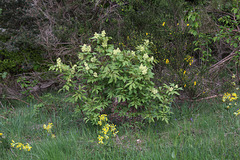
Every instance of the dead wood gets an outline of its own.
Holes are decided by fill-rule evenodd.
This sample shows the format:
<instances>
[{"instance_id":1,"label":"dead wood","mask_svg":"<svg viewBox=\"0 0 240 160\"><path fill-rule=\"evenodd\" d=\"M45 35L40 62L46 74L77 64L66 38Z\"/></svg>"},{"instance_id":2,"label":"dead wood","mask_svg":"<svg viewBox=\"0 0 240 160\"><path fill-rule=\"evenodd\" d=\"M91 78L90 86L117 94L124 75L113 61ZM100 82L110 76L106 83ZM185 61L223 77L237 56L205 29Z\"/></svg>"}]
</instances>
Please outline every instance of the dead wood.
<instances>
[{"instance_id":1,"label":"dead wood","mask_svg":"<svg viewBox=\"0 0 240 160\"><path fill-rule=\"evenodd\" d=\"M209 68L209 73L210 75L215 72L219 71L220 69L224 67L224 66L228 61L232 60L233 57L237 55L236 50L232 52L228 55L228 56L216 63Z\"/></svg>"}]
</instances>

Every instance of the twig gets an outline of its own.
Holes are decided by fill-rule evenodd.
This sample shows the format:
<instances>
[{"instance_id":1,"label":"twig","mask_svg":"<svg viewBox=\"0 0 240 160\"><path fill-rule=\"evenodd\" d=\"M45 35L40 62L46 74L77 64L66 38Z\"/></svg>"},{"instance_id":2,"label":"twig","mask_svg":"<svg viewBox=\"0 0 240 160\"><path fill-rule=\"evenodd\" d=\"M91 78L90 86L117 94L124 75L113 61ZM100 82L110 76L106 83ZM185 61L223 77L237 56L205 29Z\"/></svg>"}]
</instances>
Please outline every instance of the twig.
<instances>
[{"instance_id":1,"label":"twig","mask_svg":"<svg viewBox=\"0 0 240 160\"><path fill-rule=\"evenodd\" d=\"M185 99L187 101L194 102L203 101L201 100L206 100L219 97L223 95L221 94L217 95L215 95L203 98L195 100L192 100L188 99L190 100ZM183 100L184 100L184 99L180 99Z\"/></svg>"},{"instance_id":2,"label":"twig","mask_svg":"<svg viewBox=\"0 0 240 160\"><path fill-rule=\"evenodd\" d=\"M219 67L224 65L224 63L232 59L236 54L235 51L237 50L235 50L226 57L213 65L209 68L209 73L213 73L214 72L218 69L219 69Z\"/></svg>"},{"instance_id":3,"label":"twig","mask_svg":"<svg viewBox=\"0 0 240 160\"><path fill-rule=\"evenodd\" d=\"M13 99L18 100L28 105L31 105L25 101L22 100L15 97L7 97L4 99Z\"/></svg>"},{"instance_id":4,"label":"twig","mask_svg":"<svg viewBox=\"0 0 240 160\"><path fill-rule=\"evenodd\" d=\"M18 156L13 152L11 148L10 149L11 151L16 158Z\"/></svg>"}]
</instances>

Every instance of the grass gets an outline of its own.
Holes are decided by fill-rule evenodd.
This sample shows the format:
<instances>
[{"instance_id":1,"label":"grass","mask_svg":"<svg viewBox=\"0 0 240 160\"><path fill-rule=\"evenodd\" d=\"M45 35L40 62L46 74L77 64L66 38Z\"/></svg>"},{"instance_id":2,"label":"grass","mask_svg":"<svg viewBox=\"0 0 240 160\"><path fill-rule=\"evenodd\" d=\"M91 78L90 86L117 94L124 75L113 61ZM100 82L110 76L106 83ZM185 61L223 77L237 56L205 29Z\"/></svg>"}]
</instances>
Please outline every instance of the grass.
<instances>
[{"instance_id":1,"label":"grass","mask_svg":"<svg viewBox=\"0 0 240 160\"><path fill-rule=\"evenodd\" d=\"M173 108L174 114L171 119L169 125L162 122L157 122L153 124L146 124L140 129L131 129L125 125L117 126L119 132L117 138L112 139L112 143L106 146L98 144L97 135L97 131L101 128L83 123L81 117L75 117L69 106L61 107L61 111L53 112L56 114L50 114L42 112L36 116L34 109L34 103L29 105L18 103L11 107L9 103L2 103L0 110L0 132L5 134L10 144L12 138L15 142L28 143L32 146L31 151L20 151L15 148L7 149L0 144L0 159L6 160L17 159L40 159L57 160L62 159L71 160L84 159L88 160L103 159L140 159L153 160L179 159L188 160L220 159L240 159L240 154L239 150L240 146L240 116L233 115L234 108L227 111L219 98L214 100L191 104L194 109L190 109L188 103L178 104L181 109ZM42 126L51 122L55 125L52 130L57 137L53 139Z\"/></svg>"}]
</instances>

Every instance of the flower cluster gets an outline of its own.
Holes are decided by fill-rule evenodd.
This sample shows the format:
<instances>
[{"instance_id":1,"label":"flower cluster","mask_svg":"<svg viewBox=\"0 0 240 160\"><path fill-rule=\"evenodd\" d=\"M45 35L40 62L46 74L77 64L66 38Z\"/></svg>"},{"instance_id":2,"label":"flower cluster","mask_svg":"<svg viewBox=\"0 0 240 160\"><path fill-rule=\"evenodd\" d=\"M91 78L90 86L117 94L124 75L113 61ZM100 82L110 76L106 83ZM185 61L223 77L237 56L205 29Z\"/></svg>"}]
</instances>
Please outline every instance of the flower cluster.
<instances>
[{"instance_id":1,"label":"flower cluster","mask_svg":"<svg viewBox=\"0 0 240 160\"><path fill-rule=\"evenodd\" d=\"M102 126L102 131L101 131L99 136L98 134L98 143L100 144L104 144L103 140L105 139L106 141L110 138L109 137L111 134L111 132L113 136L117 136L115 135L119 132L116 129L116 125L107 123L108 119L106 114L103 114L99 116L99 118L98 125L101 126Z\"/></svg>"},{"instance_id":2,"label":"flower cluster","mask_svg":"<svg viewBox=\"0 0 240 160\"><path fill-rule=\"evenodd\" d=\"M240 109L237 110L237 111L233 113L233 114L237 116L240 115Z\"/></svg>"},{"instance_id":3,"label":"flower cluster","mask_svg":"<svg viewBox=\"0 0 240 160\"><path fill-rule=\"evenodd\" d=\"M81 49L83 53L84 52L91 52L91 46L90 45L88 46L85 44L84 44Z\"/></svg>"},{"instance_id":4,"label":"flower cluster","mask_svg":"<svg viewBox=\"0 0 240 160\"><path fill-rule=\"evenodd\" d=\"M139 67L139 68L144 76L145 74L146 76L148 68L145 66L142 65L142 63Z\"/></svg>"},{"instance_id":5,"label":"flower cluster","mask_svg":"<svg viewBox=\"0 0 240 160\"><path fill-rule=\"evenodd\" d=\"M13 141L12 139L11 147L13 147L14 149L14 147L20 150L22 150L22 149L26 151L30 151L32 147L27 143L26 144L26 145L23 144L19 142L15 143L14 139Z\"/></svg>"},{"instance_id":6,"label":"flower cluster","mask_svg":"<svg viewBox=\"0 0 240 160\"><path fill-rule=\"evenodd\" d=\"M193 61L193 57L188 55L186 58L183 59L188 63L189 63L190 67L192 65Z\"/></svg>"},{"instance_id":7,"label":"flower cluster","mask_svg":"<svg viewBox=\"0 0 240 160\"><path fill-rule=\"evenodd\" d=\"M228 104L227 109L231 108L232 104L231 102L237 99L238 98L236 93L233 93L231 94L227 92L226 94L225 92L222 98L222 100L223 102L230 101L229 106ZM233 104L238 105L236 103Z\"/></svg>"},{"instance_id":8,"label":"flower cluster","mask_svg":"<svg viewBox=\"0 0 240 160\"><path fill-rule=\"evenodd\" d=\"M225 93L222 99L223 103L224 102L227 100L231 101L230 102L237 99L238 98L236 93L233 93L231 94L227 92L228 93Z\"/></svg>"},{"instance_id":9,"label":"flower cluster","mask_svg":"<svg viewBox=\"0 0 240 160\"><path fill-rule=\"evenodd\" d=\"M167 58L166 60L166 64L169 64L169 60Z\"/></svg>"},{"instance_id":10,"label":"flower cluster","mask_svg":"<svg viewBox=\"0 0 240 160\"><path fill-rule=\"evenodd\" d=\"M3 133L0 133L0 138L4 138L3 135ZM1 141L0 141L1 144L3 142Z\"/></svg>"},{"instance_id":11,"label":"flower cluster","mask_svg":"<svg viewBox=\"0 0 240 160\"><path fill-rule=\"evenodd\" d=\"M49 125L44 124L43 127L43 129L47 130L48 133L51 133L52 138L53 138L57 137L53 134L51 128L52 130L53 124L51 123L47 124Z\"/></svg>"}]
</instances>

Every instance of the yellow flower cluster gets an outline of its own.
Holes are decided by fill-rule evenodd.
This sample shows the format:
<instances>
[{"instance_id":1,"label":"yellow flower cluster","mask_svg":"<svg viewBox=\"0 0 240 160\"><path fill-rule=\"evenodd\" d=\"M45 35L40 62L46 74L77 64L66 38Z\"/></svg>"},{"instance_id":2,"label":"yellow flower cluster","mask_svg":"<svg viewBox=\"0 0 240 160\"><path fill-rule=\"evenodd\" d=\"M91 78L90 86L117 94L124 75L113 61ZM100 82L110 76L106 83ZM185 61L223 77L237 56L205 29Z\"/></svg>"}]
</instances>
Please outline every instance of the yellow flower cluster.
<instances>
[{"instance_id":1,"label":"yellow flower cluster","mask_svg":"<svg viewBox=\"0 0 240 160\"><path fill-rule=\"evenodd\" d=\"M222 98L222 101L225 102L228 100L231 102L237 99L238 98L236 93L233 93L231 94L227 92L227 93L224 94ZM231 108L232 104L233 103L228 103L230 104L226 107L227 109ZM237 105L237 103L234 104Z\"/></svg>"},{"instance_id":2,"label":"yellow flower cluster","mask_svg":"<svg viewBox=\"0 0 240 160\"><path fill-rule=\"evenodd\" d=\"M227 100L232 101L237 99L238 98L236 93L233 93L231 94L227 92L228 93L225 93L222 99L223 103L224 102Z\"/></svg>"},{"instance_id":3,"label":"yellow flower cluster","mask_svg":"<svg viewBox=\"0 0 240 160\"><path fill-rule=\"evenodd\" d=\"M3 133L0 133L0 137L3 137ZM0 141L1 144L3 142L1 141Z\"/></svg>"},{"instance_id":4,"label":"yellow flower cluster","mask_svg":"<svg viewBox=\"0 0 240 160\"><path fill-rule=\"evenodd\" d=\"M44 124L43 127L45 130L48 130L46 131L50 133L53 126L53 124L51 123L47 124L49 125Z\"/></svg>"},{"instance_id":5,"label":"yellow flower cluster","mask_svg":"<svg viewBox=\"0 0 240 160\"><path fill-rule=\"evenodd\" d=\"M116 125L112 124L111 125L107 123L108 119L106 114L103 114L99 116L99 118L98 125L101 126L103 125L102 130L102 132L101 130L102 135L98 135L98 143L100 144L104 144L103 140L106 139L104 140L108 140L111 133L114 135L112 136L117 136L115 135L119 132L116 129ZM102 124L106 124L104 125Z\"/></svg>"},{"instance_id":6,"label":"yellow flower cluster","mask_svg":"<svg viewBox=\"0 0 240 160\"><path fill-rule=\"evenodd\" d=\"M237 116L240 115L240 109L235 112L233 114Z\"/></svg>"},{"instance_id":7,"label":"yellow flower cluster","mask_svg":"<svg viewBox=\"0 0 240 160\"><path fill-rule=\"evenodd\" d=\"M48 133L51 133L51 137L53 138L57 137L52 133L52 130L51 130L53 126L53 124L51 123L47 124L49 125L44 124L43 127L43 129L47 130Z\"/></svg>"},{"instance_id":8,"label":"yellow flower cluster","mask_svg":"<svg viewBox=\"0 0 240 160\"><path fill-rule=\"evenodd\" d=\"M188 57L184 58L185 61L189 63L190 67L192 65L193 61L193 57L188 55L186 56Z\"/></svg>"},{"instance_id":9,"label":"yellow flower cluster","mask_svg":"<svg viewBox=\"0 0 240 160\"><path fill-rule=\"evenodd\" d=\"M99 119L98 124L99 125L101 126L103 122L108 121L107 116L107 114L103 114L99 116L100 121Z\"/></svg>"},{"instance_id":10,"label":"yellow flower cluster","mask_svg":"<svg viewBox=\"0 0 240 160\"><path fill-rule=\"evenodd\" d=\"M12 140L11 147L13 147L14 149L14 147L20 150L22 150L22 149L26 151L30 151L32 147L31 147L27 142L25 146L24 144L18 142L16 143L15 144L14 140Z\"/></svg>"},{"instance_id":11,"label":"yellow flower cluster","mask_svg":"<svg viewBox=\"0 0 240 160\"><path fill-rule=\"evenodd\" d=\"M169 64L169 60L167 58L166 60L166 64Z\"/></svg>"}]
</instances>

